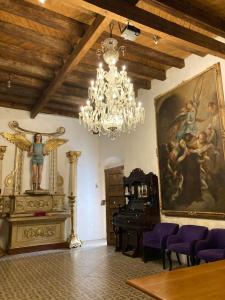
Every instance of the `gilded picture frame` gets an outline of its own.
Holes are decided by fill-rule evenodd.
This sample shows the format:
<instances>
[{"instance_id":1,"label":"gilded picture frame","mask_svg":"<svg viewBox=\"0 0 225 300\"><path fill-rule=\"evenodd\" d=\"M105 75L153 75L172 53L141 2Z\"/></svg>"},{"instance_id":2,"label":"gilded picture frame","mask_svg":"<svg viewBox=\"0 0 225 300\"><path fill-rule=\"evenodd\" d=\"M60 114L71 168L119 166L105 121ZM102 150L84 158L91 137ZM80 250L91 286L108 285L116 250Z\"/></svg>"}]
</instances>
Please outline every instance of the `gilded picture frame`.
<instances>
[{"instance_id":1,"label":"gilded picture frame","mask_svg":"<svg viewBox=\"0 0 225 300\"><path fill-rule=\"evenodd\" d=\"M156 123L157 131L158 158L159 166L162 214L166 215L175 216L220 219L225 219L225 108L220 65L219 63L212 66L203 72L184 82L166 93L155 98Z\"/></svg>"}]
</instances>

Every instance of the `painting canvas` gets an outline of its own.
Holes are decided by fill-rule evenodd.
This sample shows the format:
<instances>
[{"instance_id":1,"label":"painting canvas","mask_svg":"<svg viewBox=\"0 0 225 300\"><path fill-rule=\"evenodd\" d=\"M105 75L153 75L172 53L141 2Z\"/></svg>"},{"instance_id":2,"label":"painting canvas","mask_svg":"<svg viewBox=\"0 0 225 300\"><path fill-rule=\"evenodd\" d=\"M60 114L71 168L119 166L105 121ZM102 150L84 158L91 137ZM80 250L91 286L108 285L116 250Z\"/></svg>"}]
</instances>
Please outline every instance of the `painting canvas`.
<instances>
[{"instance_id":1,"label":"painting canvas","mask_svg":"<svg viewBox=\"0 0 225 300\"><path fill-rule=\"evenodd\" d=\"M155 99L158 149L160 176L161 198L162 212L168 215L225 218L225 155L224 132L224 103L220 65L216 64L202 73L188 81L184 82L172 90L160 96Z\"/></svg>"}]
</instances>

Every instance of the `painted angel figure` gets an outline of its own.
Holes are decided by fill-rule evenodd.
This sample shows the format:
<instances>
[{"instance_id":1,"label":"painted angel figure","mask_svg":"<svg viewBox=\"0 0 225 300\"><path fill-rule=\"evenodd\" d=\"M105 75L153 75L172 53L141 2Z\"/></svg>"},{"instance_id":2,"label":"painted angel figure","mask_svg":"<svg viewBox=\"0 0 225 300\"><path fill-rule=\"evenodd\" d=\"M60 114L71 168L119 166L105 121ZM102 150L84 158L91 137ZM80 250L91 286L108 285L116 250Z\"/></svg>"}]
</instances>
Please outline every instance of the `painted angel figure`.
<instances>
[{"instance_id":1,"label":"painted angel figure","mask_svg":"<svg viewBox=\"0 0 225 300\"><path fill-rule=\"evenodd\" d=\"M32 186L33 190L41 190L42 170L43 170L44 156L47 155L61 145L62 145L68 141L66 139L56 138L52 138L48 140L44 143L42 141L42 135L39 133L35 133L33 137L33 143L28 140L22 133L1 133L0 135L1 135L6 139L17 146L17 147L23 151L27 151L29 155L33 156L32 157L31 161L32 165Z\"/></svg>"},{"instance_id":2,"label":"painted angel figure","mask_svg":"<svg viewBox=\"0 0 225 300\"><path fill-rule=\"evenodd\" d=\"M29 154L32 155L31 164L32 162L32 184L33 190L42 190L41 188L42 172L44 160L44 155L47 155L48 153L45 148L46 148L44 144L42 142L42 138L41 134L37 133L36 133L33 138L33 142L29 150Z\"/></svg>"},{"instance_id":3,"label":"painted angel figure","mask_svg":"<svg viewBox=\"0 0 225 300\"><path fill-rule=\"evenodd\" d=\"M194 103L196 102L190 100L186 103L184 108L182 109L181 113L178 114L173 122L170 126L170 127L175 126L176 130L176 138L178 141L182 139L183 139L186 134L191 134L194 136L196 135L197 131L196 117L197 113L197 103Z\"/></svg>"}]
</instances>

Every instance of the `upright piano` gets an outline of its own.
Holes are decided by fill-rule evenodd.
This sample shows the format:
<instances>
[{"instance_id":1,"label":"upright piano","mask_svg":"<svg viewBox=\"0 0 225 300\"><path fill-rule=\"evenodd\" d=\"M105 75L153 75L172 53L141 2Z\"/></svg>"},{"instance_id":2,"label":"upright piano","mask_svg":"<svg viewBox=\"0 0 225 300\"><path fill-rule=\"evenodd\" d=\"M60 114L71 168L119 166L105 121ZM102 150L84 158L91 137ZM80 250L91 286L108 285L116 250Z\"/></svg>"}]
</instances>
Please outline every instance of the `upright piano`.
<instances>
[{"instance_id":1,"label":"upright piano","mask_svg":"<svg viewBox=\"0 0 225 300\"><path fill-rule=\"evenodd\" d=\"M134 257L141 255L143 232L152 230L153 226L160 221L159 197L158 190L158 181L157 176L152 173L145 174L141 169L134 169L128 177L124 177L124 192L126 199L126 205L120 208L118 213L113 216L113 225L116 236L116 250L121 251L125 254Z\"/></svg>"}]
</instances>

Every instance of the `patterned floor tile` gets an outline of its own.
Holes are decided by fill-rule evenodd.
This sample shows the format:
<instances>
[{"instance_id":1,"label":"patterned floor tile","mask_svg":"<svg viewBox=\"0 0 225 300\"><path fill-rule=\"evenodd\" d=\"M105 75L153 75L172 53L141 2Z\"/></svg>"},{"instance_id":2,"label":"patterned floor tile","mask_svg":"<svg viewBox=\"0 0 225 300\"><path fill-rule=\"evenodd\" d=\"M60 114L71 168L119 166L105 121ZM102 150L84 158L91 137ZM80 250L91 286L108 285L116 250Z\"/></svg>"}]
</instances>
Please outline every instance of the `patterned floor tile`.
<instances>
[{"instance_id":1,"label":"patterned floor tile","mask_svg":"<svg viewBox=\"0 0 225 300\"><path fill-rule=\"evenodd\" d=\"M162 265L160 261L149 262L145 265L140 258L133 258L127 257L118 252L115 252L113 247L106 246L105 242L99 241L98 242L87 244L78 249L49 251L32 253L12 256L6 256L0 259L0 299L3 300L146 300L152 298L126 284L127 279L139 277L156 273L162 272Z\"/></svg>"}]
</instances>

